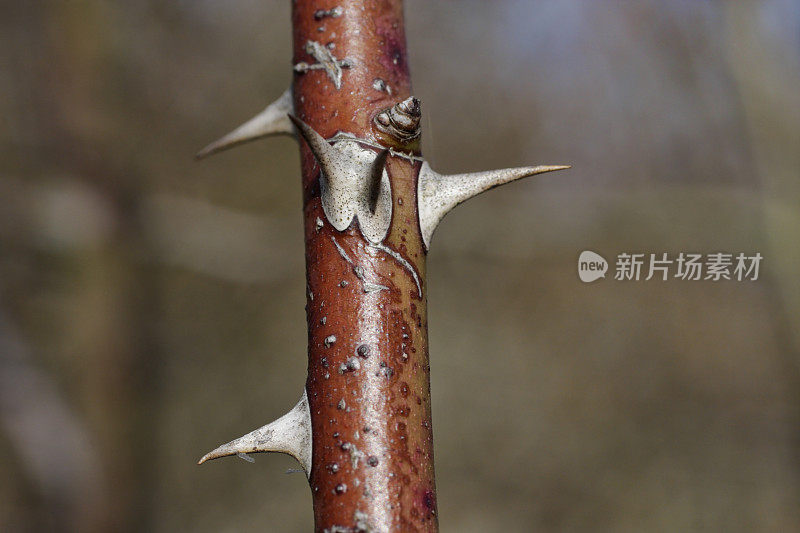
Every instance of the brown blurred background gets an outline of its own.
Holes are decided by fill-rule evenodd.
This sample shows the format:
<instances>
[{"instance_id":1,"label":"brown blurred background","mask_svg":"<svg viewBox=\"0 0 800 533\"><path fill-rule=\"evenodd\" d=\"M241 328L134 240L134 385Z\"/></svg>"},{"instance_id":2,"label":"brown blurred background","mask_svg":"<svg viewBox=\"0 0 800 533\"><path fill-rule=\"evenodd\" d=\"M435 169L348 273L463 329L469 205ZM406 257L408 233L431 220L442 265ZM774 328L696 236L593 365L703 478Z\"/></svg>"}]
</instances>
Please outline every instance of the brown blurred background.
<instances>
[{"instance_id":1,"label":"brown blurred background","mask_svg":"<svg viewBox=\"0 0 800 533\"><path fill-rule=\"evenodd\" d=\"M441 173L530 164L573 164L572 170L506 186L459 207L438 229L429 258L431 366L441 529L446 531L800 531L800 4L796 0L736 1L407 1L407 30L416 95L424 101L426 155ZM265 140L195 164L194 151L254 114L290 84L290 2L259 0L5 1L0 19L0 199L0 531L310 531L311 497L302 474L284 475L295 464L286 456L258 455L255 465L233 458L196 467L198 456L278 416L293 406L305 381L306 332L298 154L292 139ZM765 259L757 282L579 282L575 262L585 248L612 258L621 252L760 252Z\"/></svg>"}]
</instances>

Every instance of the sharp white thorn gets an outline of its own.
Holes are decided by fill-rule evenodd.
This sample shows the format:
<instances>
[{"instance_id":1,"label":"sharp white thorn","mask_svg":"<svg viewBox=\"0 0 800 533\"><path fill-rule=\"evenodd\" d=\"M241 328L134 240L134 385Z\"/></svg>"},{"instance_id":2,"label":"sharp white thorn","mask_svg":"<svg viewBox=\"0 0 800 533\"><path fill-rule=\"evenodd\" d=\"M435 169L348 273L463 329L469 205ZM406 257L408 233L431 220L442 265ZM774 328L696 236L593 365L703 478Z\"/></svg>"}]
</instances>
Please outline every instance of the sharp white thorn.
<instances>
[{"instance_id":1,"label":"sharp white thorn","mask_svg":"<svg viewBox=\"0 0 800 533\"><path fill-rule=\"evenodd\" d=\"M221 457L260 452L272 452L283 453L293 456L301 465L307 476L310 474L311 460L312 435L309 406L305 390L301 399L290 412L275 421L223 445L208 453L199 460L198 464Z\"/></svg>"},{"instance_id":2,"label":"sharp white thorn","mask_svg":"<svg viewBox=\"0 0 800 533\"><path fill-rule=\"evenodd\" d=\"M391 221L392 205L390 184L385 165L388 149L379 153L360 147L357 143L341 141L332 145L323 137L307 124L294 116L289 116L297 129L309 146L322 171L320 186L323 210L327 219L336 230L345 231L356 217L362 234L372 244L380 243L386 237Z\"/></svg>"},{"instance_id":3,"label":"sharp white thorn","mask_svg":"<svg viewBox=\"0 0 800 533\"><path fill-rule=\"evenodd\" d=\"M372 165L370 178L369 181L369 192L368 203L371 213L375 213L382 188L380 187L385 166L389 153L388 149L380 152L375 159Z\"/></svg>"},{"instance_id":4,"label":"sharp white thorn","mask_svg":"<svg viewBox=\"0 0 800 533\"><path fill-rule=\"evenodd\" d=\"M295 135L292 125L287 116L293 112L293 99L291 87L289 88L275 101L268 106L260 113L228 134L208 145L196 154L197 160L244 143L265 137L278 134Z\"/></svg>"},{"instance_id":5,"label":"sharp white thorn","mask_svg":"<svg viewBox=\"0 0 800 533\"><path fill-rule=\"evenodd\" d=\"M330 180L334 180L340 173L337 167L342 166L347 162L343 158L340 152L330 145L328 141L306 123L292 115L287 116L295 126L305 140L326 176Z\"/></svg>"},{"instance_id":6,"label":"sharp white thorn","mask_svg":"<svg viewBox=\"0 0 800 533\"><path fill-rule=\"evenodd\" d=\"M483 192L500 185L526 177L538 174L571 168L568 166L539 166L514 168L464 174L442 175L432 170L427 162L423 162L418 179L418 206L420 221L420 225L425 246L428 250L432 235L442 218L457 205Z\"/></svg>"}]
</instances>

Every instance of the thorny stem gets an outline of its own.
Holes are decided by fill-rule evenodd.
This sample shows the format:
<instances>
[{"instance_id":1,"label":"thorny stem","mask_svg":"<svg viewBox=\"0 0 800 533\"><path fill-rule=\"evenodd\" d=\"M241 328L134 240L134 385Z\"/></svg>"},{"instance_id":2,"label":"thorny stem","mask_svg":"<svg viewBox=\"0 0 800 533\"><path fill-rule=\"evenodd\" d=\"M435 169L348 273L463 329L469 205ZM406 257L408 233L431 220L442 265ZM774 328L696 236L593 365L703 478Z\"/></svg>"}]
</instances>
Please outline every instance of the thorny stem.
<instances>
[{"instance_id":1,"label":"thorny stem","mask_svg":"<svg viewBox=\"0 0 800 533\"><path fill-rule=\"evenodd\" d=\"M342 233L327 223L319 192L320 169L307 145L303 145L302 158L308 293L309 365L307 388L312 427L312 464L310 477L317 531L437 531L430 397L426 301L424 294L425 254L416 211L416 180L420 164L400 157L388 157L386 169L391 185L391 222L386 238L375 246L358 231L359 218ZM307 43L320 43L339 61L345 59L350 66L341 70L341 89L331 82L337 73L323 69L294 74L295 114L327 139L343 131L374 145L393 148L381 140L372 125L376 114L411 95L401 0L339 1L341 16L320 16L319 11L329 8L330 1L297 0L293 7L294 63L317 63Z\"/></svg>"},{"instance_id":2,"label":"thorny stem","mask_svg":"<svg viewBox=\"0 0 800 533\"><path fill-rule=\"evenodd\" d=\"M401 0L341 0L334 7L322 0L294 0L292 16L294 33L293 87L253 119L200 151L199 158L247 141L275 134L293 134L300 140L307 272L308 375L303 397L287 415L206 454L199 462L225 456L258 452L281 452L293 455L302 465L312 489L316 530L331 533L405 531L438 531L434 475L426 305L425 258L435 227L451 208L483 191L531 175L568 168L564 166L525 167L446 176L433 171L419 152L421 102L411 97Z\"/></svg>"}]
</instances>

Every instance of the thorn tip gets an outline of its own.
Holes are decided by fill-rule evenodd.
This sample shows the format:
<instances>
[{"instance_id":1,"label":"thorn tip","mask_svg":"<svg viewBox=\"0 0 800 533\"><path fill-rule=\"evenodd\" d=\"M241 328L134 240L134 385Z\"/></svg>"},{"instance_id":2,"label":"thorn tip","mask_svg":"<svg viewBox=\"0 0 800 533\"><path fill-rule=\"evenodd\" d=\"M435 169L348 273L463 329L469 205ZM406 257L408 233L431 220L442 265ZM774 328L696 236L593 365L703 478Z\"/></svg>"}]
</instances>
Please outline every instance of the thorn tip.
<instances>
[{"instance_id":1,"label":"thorn tip","mask_svg":"<svg viewBox=\"0 0 800 533\"><path fill-rule=\"evenodd\" d=\"M254 140L273 135L285 134L292 135L293 131L290 122L286 120L286 115L293 111L293 97L291 88L285 91L278 99L269 105L257 115L221 138L209 144L195 154L195 159L199 160L216 153Z\"/></svg>"},{"instance_id":2,"label":"thorn tip","mask_svg":"<svg viewBox=\"0 0 800 533\"><path fill-rule=\"evenodd\" d=\"M428 250L433 232L443 217L457 205L489 189L529 176L572 168L568 165L546 165L531 167L523 167L495 170L465 174L443 175L432 170L427 162L423 162L418 179L418 209L424 244Z\"/></svg>"},{"instance_id":3,"label":"thorn tip","mask_svg":"<svg viewBox=\"0 0 800 533\"><path fill-rule=\"evenodd\" d=\"M311 445L311 432L310 413L306 394L304 390L302 398L289 413L278 419L241 437L220 446L205 455L198 462L198 466L210 460L242 453L273 452L284 453L295 457L300 463L306 473L310 473Z\"/></svg>"}]
</instances>

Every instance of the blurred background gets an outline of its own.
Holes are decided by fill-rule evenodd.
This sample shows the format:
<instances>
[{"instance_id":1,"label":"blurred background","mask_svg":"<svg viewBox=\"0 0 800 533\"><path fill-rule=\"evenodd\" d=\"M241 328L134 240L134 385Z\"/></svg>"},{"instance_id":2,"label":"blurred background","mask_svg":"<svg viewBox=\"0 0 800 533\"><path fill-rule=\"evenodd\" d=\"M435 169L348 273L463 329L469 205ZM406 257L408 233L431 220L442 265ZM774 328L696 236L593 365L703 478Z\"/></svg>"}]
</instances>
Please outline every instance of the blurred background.
<instances>
[{"instance_id":1,"label":"blurred background","mask_svg":"<svg viewBox=\"0 0 800 533\"><path fill-rule=\"evenodd\" d=\"M800 3L794 0L736 1L406 1L407 33L416 96L423 101L425 153L440 173L534 164L573 164L573 170L508 185L461 206L439 226L429 257L430 342L439 512L442 531L798 531L800 524ZM0 200L0 531L310 531L311 499L303 474L286 475L291 458L261 454L254 465L234 458L195 466L204 452L277 417L294 405L306 377L303 255L297 146L287 137L262 141L195 163L192 153L262 109L291 82L290 2L261 0L5 1L0 22ZM618 281L579 282L576 257L587 248L613 259L618 253L759 252L765 257L756 282Z\"/></svg>"}]
</instances>

